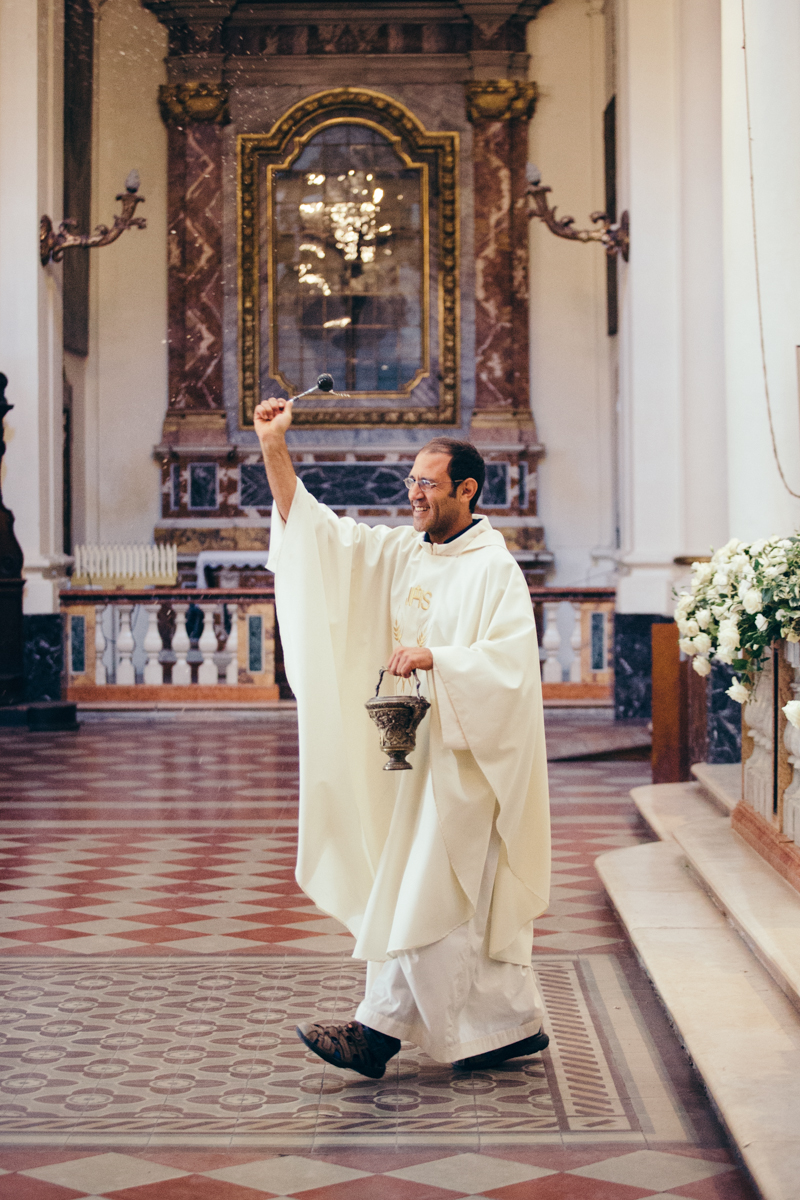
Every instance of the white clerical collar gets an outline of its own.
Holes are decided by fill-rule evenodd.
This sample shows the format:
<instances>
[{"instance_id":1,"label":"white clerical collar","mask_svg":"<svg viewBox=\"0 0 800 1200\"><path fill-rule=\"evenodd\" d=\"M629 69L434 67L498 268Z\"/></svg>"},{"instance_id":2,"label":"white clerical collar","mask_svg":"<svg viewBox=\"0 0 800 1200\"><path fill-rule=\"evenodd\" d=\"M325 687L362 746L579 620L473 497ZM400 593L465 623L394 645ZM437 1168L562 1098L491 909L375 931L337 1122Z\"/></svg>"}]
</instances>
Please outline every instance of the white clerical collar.
<instances>
[{"instance_id":1,"label":"white clerical collar","mask_svg":"<svg viewBox=\"0 0 800 1200\"><path fill-rule=\"evenodd\" d=\"M458 534L443 543L432 543L426 539L426 535L420 536L420 543L423 550L435 556L457 556L470 549L477 538L493 533L491 523L485 515L473 520L472 524ZM501 542L503 535L499 535Z\"/></svg>"},{"instance_id":2,"label":"white clerical collar","mask_svg":"<svg viewBox=\"0 0 800 1200\"><path fill-rule=\"evenodd\" d=\"M480 523L480 518L473 518L469 525L441 543L435 543L438 544L445 545L453 542L475 526ZM429 534L426 531L423 536L423 541L432 544Z\"/></svg>"}]
</instances>

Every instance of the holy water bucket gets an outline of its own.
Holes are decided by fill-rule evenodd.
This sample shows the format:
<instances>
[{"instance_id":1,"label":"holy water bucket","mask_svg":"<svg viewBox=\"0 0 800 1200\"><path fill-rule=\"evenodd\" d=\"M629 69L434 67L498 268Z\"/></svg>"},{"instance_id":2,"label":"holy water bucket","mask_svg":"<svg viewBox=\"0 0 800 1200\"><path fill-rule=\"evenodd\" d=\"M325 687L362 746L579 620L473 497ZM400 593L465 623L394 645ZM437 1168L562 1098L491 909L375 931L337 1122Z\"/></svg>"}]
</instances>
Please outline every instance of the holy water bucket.
<instances>
[{"instance_id":1,"label":"holy water bucket","mask_svg":"<svg viewBox=\"0 0 800 1200\"><path fill-rule=\"evenodd\" d=\"M381 667L375 697L366 702L365 706L370 716L380 731L380 747L390 760L384 765L384 770L408 770L413 769L404 756L415 748L416 731L430 706L429 701L420 695L420 682L416 671L413 672L416 682L417 695L379 697L379 691L386 669Z\"/></svg>"}]
</instances>

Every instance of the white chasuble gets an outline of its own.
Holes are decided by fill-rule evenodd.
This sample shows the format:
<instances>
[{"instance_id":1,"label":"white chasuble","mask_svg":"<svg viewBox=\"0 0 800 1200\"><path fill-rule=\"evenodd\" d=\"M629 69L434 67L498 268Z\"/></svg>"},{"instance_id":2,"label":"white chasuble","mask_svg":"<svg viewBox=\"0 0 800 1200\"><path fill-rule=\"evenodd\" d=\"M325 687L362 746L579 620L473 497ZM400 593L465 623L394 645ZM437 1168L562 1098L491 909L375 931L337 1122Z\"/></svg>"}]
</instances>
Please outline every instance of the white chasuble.
<instances>
[{"instance_id":1,"label":"white chasuble","mask_svg":"<svg viewBox=\"0 0 800 1200\"><path fill-rule=\"evenodd\" d=\"M376 963L438 941L474 916L494 827L500 839L486 939L491 959L530 967L533 919L548 907L550 851L547 775L537 637L528 587L504 540L485 517L449 544L430 544L411 528L370 527L336 515L318 503L299 481L287 523L273 507L269 568L275 573L276 604L287 676L299 704L300 798L297 882L319 907L346 925L356 939L355 957ZM398 645L429 647L435 663L432 672L419 672L423 691L432 706L418 730L411 771L386 772L377 732L363 705L375 692L379 672ZM381 694L410 685L386 676Z\"/></svg>"}]
</instances>

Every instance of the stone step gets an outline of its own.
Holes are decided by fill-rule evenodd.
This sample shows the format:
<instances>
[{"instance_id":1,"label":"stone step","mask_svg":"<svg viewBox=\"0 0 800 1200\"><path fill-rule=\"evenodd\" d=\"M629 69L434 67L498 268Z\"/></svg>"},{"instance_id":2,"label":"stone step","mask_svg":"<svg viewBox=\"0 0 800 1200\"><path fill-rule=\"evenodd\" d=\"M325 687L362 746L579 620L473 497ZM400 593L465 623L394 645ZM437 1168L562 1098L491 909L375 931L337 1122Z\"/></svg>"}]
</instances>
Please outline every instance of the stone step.
<instances>
[{"instance_id":1,"label":"stone step","mask_svg":"<svg viewBox=\"0 0 800 1200\"><path fill-rule=\"evenodd\" d=\"M700 783L683 783L643 785L631 790L631 796L639 812L650 828L662 840L671 840L677 828L694 821L707 819L714 814L724 822L724 816Z\"/></svg>"},{"instance_id":2,"label":"stone step","mask_svg":"<svg viewBox=\"0 0 800 1200\"><path fill-rule=\"evenodd\" d=\"M800 1011L800 895L788 884L745 842L731 830L727 821L713 818L686 824L676 828L673 835L700 884L728 919L775 981Z\"/></svg>"},{"instance_id":3,"label":"stone step","mask_svg":"<svg viewBox=\"0 0 800 1200\"><path fill-rule=\"evenodd\" d=\"M665 841L612 851L596 859L597 870L629 936L682 1041L700 1073L718 1111L764 1200L797 1200L800 1180L800 1137L797 1132L800 1109L800 1014L689 871L686 848L671 838ZM724 818L716 817L675 827L672 833L691 844L696 862L710 869L724 893L722 875L732 872L731 841L740 846ZM764 890L760 875L751 889L749 860L738 884L746 896L736 907L740 914L779 896L774 890ZM712 869L706 859L713 852L729 867ZM778 918L776 941L785 951L783 926ZM775 876L780 888L789 889Z\"/></svg>"},{"instance_id":4,"label":"stone step","mask_svg":"<svg viewBox=\"0 0 800 1200\"><path fill-rule=\"evenodd\" d=\"M724 811L731 812L742 797L742 764L739 762L730 764L717 764L699 763L692 766L691 772L713 801Z\"/></svg>"}]
</instances>

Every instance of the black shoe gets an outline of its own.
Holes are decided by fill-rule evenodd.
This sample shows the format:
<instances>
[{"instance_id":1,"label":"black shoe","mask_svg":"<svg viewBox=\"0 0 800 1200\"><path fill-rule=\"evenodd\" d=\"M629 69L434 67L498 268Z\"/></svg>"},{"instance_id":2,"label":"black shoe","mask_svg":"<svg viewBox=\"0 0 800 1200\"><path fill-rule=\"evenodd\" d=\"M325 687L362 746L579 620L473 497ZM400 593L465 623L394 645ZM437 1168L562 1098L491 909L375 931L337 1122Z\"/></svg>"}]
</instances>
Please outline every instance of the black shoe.
<instances>
[{"instance_id":1,"label":"black shoe","mask_svg":"<svg viewBox=\"0 0 800 1200\"><path fill-rule=\"evenodd\" d=\"M493 1068L508 1060L534 1054L545 1049L549 1043L549 1037L541 1029L537 1034L491 1051L453 1062L452 1067L461 1070L479 1070Z\"/></svg>"},{"instance_id":2,"label":"black shoe","mask_svg":"<svg viewBox=\"0 0 800 1200\"><path fill-rule=\"evenodd\" d=\"M378 1079L385 1074L386 1062L400 1051L401 1044L400 1040L372 1029L355 1020L342 1025L304 1022L295 1027L297 1034L309 1049L325 1061L336 1067L353 1070L369 1078Z\"/></svg>"}]
</instances>

